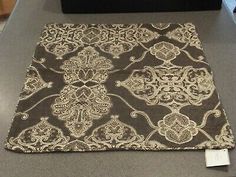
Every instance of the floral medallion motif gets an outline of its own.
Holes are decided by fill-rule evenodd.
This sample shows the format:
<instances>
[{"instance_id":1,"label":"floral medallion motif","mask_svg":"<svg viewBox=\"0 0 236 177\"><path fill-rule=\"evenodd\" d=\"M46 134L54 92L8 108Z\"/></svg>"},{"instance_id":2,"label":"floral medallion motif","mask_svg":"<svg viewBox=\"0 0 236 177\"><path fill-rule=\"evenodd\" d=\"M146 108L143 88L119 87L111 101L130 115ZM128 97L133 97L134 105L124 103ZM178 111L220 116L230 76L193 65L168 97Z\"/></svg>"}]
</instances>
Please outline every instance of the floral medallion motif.
<instances>
[{"instance_id":1,"label":"floral medallion motif","mask_svg":"<svg viewBox=\"0 0 236 177\"><path fill-rule=\"evenodd\" d=\"M207 99L211 96L215 89L213 82L212 75L204 68L194 68L190 66L184 67L172 67L174 68L156 67L147 66L140 70L134 70L130 76L124 81L117 81L117 85L118 87L122 86L129 90L132 95L139 99L143 100L149 105L162 105L170 107L172 109L179 109L184 106L189 105L194 105L198 106L202 104L202 101Z\"/></svg>"},{"instance_id":2,"label":"floral medallion motif","mask_svg":"<svg viewBox=\"0 0 236 177\"><path fill-rule=\"evenodd\" d=\"M39 44L44 47L46 51L55 55L57 60L58 59L62 59L64 55L75 51L82 45L79 41L83 30L86 26L84 25L78 25L78 26L71 24L49 24L47 25L46 25L44 30L42 33Z\"/></svg>"},{"instance_id":3,"label":"floral medallion motif","mask_svg":"<svg viewBox=\"0 0 236 177\"><path fill-rule=\"evenodd\" d=\"M64 80L67 85L63 89L60 93L60 96L56 98L54 103L52 106L53 114L65 122L66 127L70 130L72 136L77 137L77 138L83 136L88 129L93 125L93 120L98 119L102 117L108 113L112 104L109 97L106 95L107 91L105 87L102 83L104 83L108 77L108 70L112 69L113 67L110 60L104 57L100 56L98 52L92 47L88 46L78 53L77 56L73 57L68 60L64 61L60 69L64 70ZM77 83L83 84L79 87L74 85L72 85ZM89 87L86 83L90 83Z\"/></svg>"},{"instance_id":4,"label":"floral medallion motif","mask_svg":"<svg viewBox=\"0 0 236 177\"><path fill-rule=\"evenodd\" d=\"M160 135L165 136L166 139L171 142L178 144L183 144L188 142L192 140L192 138L198 134L198 131L196 123L188 118L188 117L182 114L178 113L170 113L163 118L163 120L160 120L158 123L159 130L158 130Z\"/></svg>"},{"instance_id":5,"label":"floral medallion motif","mask_svg":"<svg viewBox=\"0 0 236 177\"><path fill-rule=\"evenodd\" d=\"M106 33L105 31L102 31L102 28L93 26L89 27L86 27L86 29L82 31L82 35L77 35L80 36L81 36L80 41L83 45L84 44L90 45L100 43L101 39L103 38Z\"/></svg>"},{"instance_id":6,"label":"floral medallion motif","mask_svg":"<svg viewBox=\"0 0 236 177\"><path fill-rule=\"evenodd\" d=\"M41 118L41 121L35 125L32 126L22 131L17 137L13 138L13 137L9 139L9 141L7 145L9 149L16 150L20 150L24 152L33 152L54 151L58 149L58 150L62 147L63 147L65 143L67 143L69 139L63 135L63 132L58 128L52 125L48 122L48 118Z\"/></svg>"},{"instance_id":7,"label":"floral medallion motif","mask_svg":"<svg viewBox=\"0 0 236 177\"><path fill-rule=\"evenodd\" d=\"M89 87L85 85L81 87L77 87L72 85L68 85L63 88L60 94L60 96L56 98L54 103L52 106L53 114L61 120L65 121L65 124L69 129L74 137L78 137L83 136L85 132L92 126L92 120L100 118L108 113L112 104L109 97L106 95L107 91L103 85L97 85Z\"/></svg>"},{"instance_id":8,"label":"floral medallion motif","mask_svg":"<svg viewBox=\"0 0 236 177\"><path fill-rule=\"evenodd\" d=\"M195 26L194 25L190 23L187 23L183 25L180 25L180 27L175 29L175 30L168 32L166 36L171 39L177 40L178 42L185 43L189 43L190 46L193 46L197 48L198 49L202 49L201 43L196 32Z\"/></svg>"},{"instance_id":9,"label":"floral medallion motif","mask_svg":"<svg viewBox=\"0 0 236 177\"><path fill-rule=\"evenodd\" d=\"M90 149L90 148L89 144L86 143L82 141L78 140L74 140L66 144L62 148L63 151L89 151Z\"/></svg>"},{"instance_id":10,"label":"floral medallion motif","mask_svg":"<svg viewBox=\"0 0 236 177\"><path fill-rule=\"evenodd\" d=\"M157 29L162 30L166 29L171 25L168 23L155 23L157 24L152 24L153 27Z\"/></svg>"},{"instance_id":11,"label":"floral medallion motif","mask_svg":"<svg viewBox=\"0 0 236 177\"><path fill-rule=\"evenodd\" d=\"M102 25L102 31L104 31L104 33L103 37L97 45L102 51L110 54L113 55L113 58L119 58L120 55L124 53L129 52L135 47L139 45L141 43L146 43L150 41L159 37L159 35L157 32L153 32L145 28L141 27L142 25L133 24L129 25L117 24L115 24L110 26L106 25Z\"/></svg>"},{"instance_id":12,"label":"floral medallion motif","mask_svg":"<svg viewBox=\"0 0 236 177\"><path fill-rule=\"evenodd\" d=\"M163 150L168 149L168 146L165 145L157 141L153 140L148 140L150 141L144 141L142 147L143 150Z\"/></svg>"},{"instance_id":13,"label":"floral medallion motif","mask_svg":"<svg viewBox=\"0 0 236 177\"><path fill-rule=\"evenodd\" d=\"M110 60L105 58L105 57L100 56L98 52L92 47L91 48L90 46L85 48L76 55L78 56L73 57L68 60L64 61L63 65L60 67L65 71L64 78L64 79L67 84L71 84L75 82L82 82L84 83L89 82L93 82L98 84L101 83L105 82L108 76L108 70L112 69L114 67L113 66Z\"/></svg>"},{"instance_id":14,"label":"floral medallion motif","mask_svg":"<svg viewBox=\"0 0 236 177\"><path fill-rule=\"evenodd\" d=\"M158 43L157 43L152 47L150 49L150 53L153 55L157 58L164 61L164 62L173 60L174 59L180 54L180 49L176 46L175 46L172 44L168 42L163 41Z\"/></svg>"},{"instance_id":15,"label":"floral medallion motif","mask_svg":"<svg viewBox=\"0 0 236 177\"><path fill-rule=\"evenodd\" d=\"M142 25L133 24L129 25L119 24L107 25L103 24L99 25L84 25L62 24L47 24L42 34L40 45L44 47L46 51L53 54L58 58L55 59L62 59L65 54L70 53L76 51L80 47L86 45L94 45L104 52L111 54L115 58L119 58L120 55L127 52L130 52L134 47L139 45L139 43L146 43L160 36L157 32L153 32L147 29L142 27Z\"/></svg>"},{"instance_id":16,"label":"floral medallion motif","mask_svg":"<svg viewBox=\"0 0 236 177\"><path fill-rule=\"evenodd\" d=\"M128 125L124 123L119 120L117 115L113 115L112 117L111 115L111 120L95 129L94 130L91 136L87 137L85 137L85 141L93 148L105 149L114 148L121 148L127 147L125 148L132 147L140 147L142 142L143 142L144 138L142 135L138 135L135 129L129 125Z\"/></svg>"},{"instance_id":17,"label":"floral medallion motif","mask_svg":"<svg viewBox=\"0 0 236 177\"><path fill-rule=\"evenodd\" d=\"M201 149L206 148L211 149L220 147L221 148L226 148L235 147L235 143L232 131L229 124L230 123L226 123L222 128L220 134L215 136L215 139L213 140L208 140L204 142L203 142L196 146L197 148Z\"/></svg>"},{"instance_id":18,"label":"floral medallion motif","mask_svg":"<svg viewBox=\"0 0 236 177\"><path fill-rule=\"evenodd\" d=\"M52 86L52 82L50 82L46 83L41 77L38 71L35 67L31 66L30 65L27 69L26 77L25 80L24 85L21 92L20 96L20 100L24 100L30 97L36 93L44 88L51 88Z\"/></svg>"}]
</instances>

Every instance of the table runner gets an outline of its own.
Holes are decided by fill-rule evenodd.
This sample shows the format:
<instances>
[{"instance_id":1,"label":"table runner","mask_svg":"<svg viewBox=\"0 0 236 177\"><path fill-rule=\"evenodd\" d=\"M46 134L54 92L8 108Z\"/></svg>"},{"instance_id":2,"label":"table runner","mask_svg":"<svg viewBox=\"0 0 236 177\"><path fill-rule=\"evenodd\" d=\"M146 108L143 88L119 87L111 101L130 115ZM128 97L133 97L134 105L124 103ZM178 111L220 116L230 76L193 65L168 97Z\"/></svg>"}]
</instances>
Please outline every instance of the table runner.
<instances>
[{"instance_id":1,"label":"table runner","mask_svg":"<svg viewBox=\"0 0 236 177\"><path fill-rule=\"evenodd\" d=\"M32 63L27 69L25 80L14 117L5 146L7 149L19 152L30 153L61 151L93 151L116 150L176 150L224 148L233 148L235 144L231 129L215 88L212 72L206 59L194 25L190 23L180 24L159 23L155 24L47 24L44 28L34 54Z\"/></svg>"}]
</instances>

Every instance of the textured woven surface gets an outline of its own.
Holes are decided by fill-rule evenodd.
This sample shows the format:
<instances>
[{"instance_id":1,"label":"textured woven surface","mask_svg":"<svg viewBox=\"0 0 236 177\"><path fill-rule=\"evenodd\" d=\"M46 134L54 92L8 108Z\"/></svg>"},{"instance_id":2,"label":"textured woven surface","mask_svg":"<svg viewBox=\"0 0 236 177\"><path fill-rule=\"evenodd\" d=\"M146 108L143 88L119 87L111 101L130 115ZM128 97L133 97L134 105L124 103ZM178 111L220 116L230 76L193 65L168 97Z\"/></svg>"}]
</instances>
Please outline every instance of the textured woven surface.
<instances>
[{"instance_id":1,"label":"textured woven surface","mask_svg":"<svg viewBox=\"0 0 236 177\"><path fill-rule=\"evenodd\" d=\"M130 24L96 25L52 24L46 25L36 49L32 64L28 67L25 82L21 93L19 102L6 144L6 148L17 151L24 152L76 151L129 150L166 150L220 148L234 148L234 139L228 122L218 97L214 84L211 71L203 53L201 44L194 25L190 23L182 24L161 24Z\"/></svg>"}]
</instances>

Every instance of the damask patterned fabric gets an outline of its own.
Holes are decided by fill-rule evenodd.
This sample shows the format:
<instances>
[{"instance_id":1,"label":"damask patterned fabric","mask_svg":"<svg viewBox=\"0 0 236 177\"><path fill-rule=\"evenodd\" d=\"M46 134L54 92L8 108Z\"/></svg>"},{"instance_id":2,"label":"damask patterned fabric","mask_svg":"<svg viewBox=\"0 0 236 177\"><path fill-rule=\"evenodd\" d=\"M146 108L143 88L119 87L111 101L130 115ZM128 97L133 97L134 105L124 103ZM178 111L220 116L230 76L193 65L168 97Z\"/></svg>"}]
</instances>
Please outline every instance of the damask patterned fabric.
<instances>
[{"instance_id":1,"label":"damask patterned fabric","mask_svg":"<svg viewBox=\"0 0 236 177\"><path fill-rule=\"evenodd\" d=\"M199 38L194 25L190 23L182 24L100 24L96 25L78 24L49 24L45 26L33 57L32 64L28 67L24 85L21 92L19 101L6 144L6 148L14 151L30 153L61 151L93 151L116 150L178 150L216 148L233 148L235 144L231 129L217 94L211 70L205 58Z\"/></svg>"}]
</instances>

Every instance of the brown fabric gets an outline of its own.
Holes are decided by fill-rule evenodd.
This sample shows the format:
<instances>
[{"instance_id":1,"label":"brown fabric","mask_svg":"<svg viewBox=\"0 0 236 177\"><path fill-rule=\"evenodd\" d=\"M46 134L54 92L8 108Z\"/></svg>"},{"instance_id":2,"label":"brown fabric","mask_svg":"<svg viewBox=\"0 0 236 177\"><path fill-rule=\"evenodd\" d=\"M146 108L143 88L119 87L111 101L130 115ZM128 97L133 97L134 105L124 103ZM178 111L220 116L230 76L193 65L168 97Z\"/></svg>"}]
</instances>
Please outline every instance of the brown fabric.
<instances>
[{"instance_id":1,"label":"brown fabric","mask_svg":"<svg viewBox=\"0 0 236 177\"><path fill-rule=\"evenodd\" d=\"M15 151L28 153L37 152L67 151L92 151L115 150L178 150L216 148L233 148L235 143L230 127L216 91L209 65L206 60L194 25L190 23L182 24L160 24L101 24L97 25L51 24L46 25L36 49L32 63L28 68L25 81L12 125L6 144L6 148Z\"/></svg>"}]
</instances>

